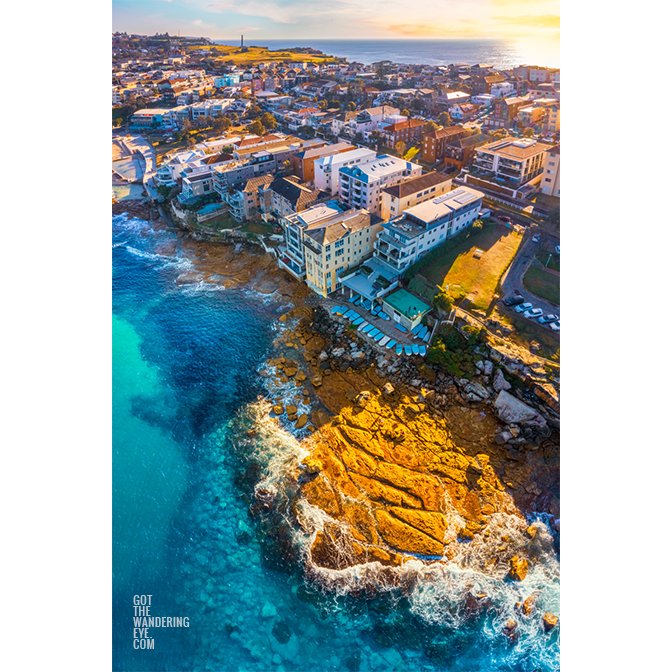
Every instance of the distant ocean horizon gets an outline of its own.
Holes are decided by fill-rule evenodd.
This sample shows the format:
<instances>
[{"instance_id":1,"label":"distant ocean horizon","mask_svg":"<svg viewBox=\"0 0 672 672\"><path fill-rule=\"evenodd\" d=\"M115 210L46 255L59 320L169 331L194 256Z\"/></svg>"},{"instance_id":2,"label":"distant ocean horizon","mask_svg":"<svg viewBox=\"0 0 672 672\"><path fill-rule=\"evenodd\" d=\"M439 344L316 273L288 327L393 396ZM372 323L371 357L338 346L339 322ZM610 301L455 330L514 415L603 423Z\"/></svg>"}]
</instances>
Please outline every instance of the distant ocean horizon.
<instances>
[{"instance_id":1,"label":"distant ocean horizon","mask_svg":"<svg viewBox=\"0 0 672 672\"><path fill-rule=\"evenodd\" d=\"M267 47L272 50L300 47L312 47L328 55L347 58L349 62L359 62L368 65L385 59L397 63L440 65L465 62L470 64L487 63L499 69L508 69L520 65L534 65L552 67L560 67L559 40L454 39L318 39L306 40L257 38L253 36L245 38L245 45ZM214 40L215 44L238 46L239 40Z\"/></svg>"}]
</instances>

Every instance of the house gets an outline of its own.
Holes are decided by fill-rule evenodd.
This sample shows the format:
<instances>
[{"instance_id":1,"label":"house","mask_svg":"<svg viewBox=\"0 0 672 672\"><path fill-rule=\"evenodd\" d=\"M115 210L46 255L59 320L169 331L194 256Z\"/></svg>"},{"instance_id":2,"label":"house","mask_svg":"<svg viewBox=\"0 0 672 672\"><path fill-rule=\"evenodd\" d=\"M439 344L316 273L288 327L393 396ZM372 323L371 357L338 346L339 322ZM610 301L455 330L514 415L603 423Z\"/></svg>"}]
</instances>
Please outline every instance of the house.
<instances>
[{"instance_id":1,"label":"house","mask_svg":"<svg viewBox=\"0 0 672 672\"><path fill-rule=\"evenodd\" d=\"M262 220L267 221L273 218L281 218L302 211L317 201L320 197L324 198L327 194L318 190L314 190L304 184L300 183L296 176L276 178L268 184L260 188L260 204Z\"/></svg>"},{"instance_id":2,"label":"house","mask_svg":"<svg viewBox=\"0 0 672 672\"><path fill-rule=\"evenodd\" d=\"M488 125L495 128L505 128L511 126L515 117L522 106L529 105L530 101L526 98L514 97L495 101L492 105L492 112L487 121Z\"/></svg>"},{"instance_id":3,"label":"house","mask_svg":"<svg viewBox=\"0 0 672 672\"><path fill-rule=\"evenodd\" d=\"M489 94L480 94L471 97L471 103L478 105L484 105L488 107L491 106L496 99L496 96Z\"/></svg>"},{"instance_id":4,"label":"house","mask_svg":"<svg viewBox=\"0 0 672 672\"><path fill-rule=\"evenodd\" d=\"M468 187L461 187L407 209L401 215L382 224L383 230L378 236L375 243L375 257L390 267L400 275L418 259L432 249L474 222L478 218L484 194Z\"/></svg>"},{"instance_id":5,"label":"house","mask_svg":"<svg viewBox=\"0 0 672 672\"><path fill-rule=\"evenodd\" d=\"M447 144L452 141L470 134L469 130L464 128L460 125L454 125L425 134L423 139L422 156L422 160L432 163L443 159L445 155L445 149Z\"/></svg>"},{"instance_id":6,"label":"house","mask_svg":"<svg viewBox=\"0 0 672 672\"><path fill-rule=\"evenodd\" d=\"M560 91L559 84L549 83L533 84L529 91L528 96L530 99L543 98L552 98L558 101L560 100Z\"/></svg>"},{"instance_id":7,"label":"house","mask_svg":"<svg viewBox=\"0 0 672 672\"><path fill-rule=\"evenodd\" d=\"M355 166L370 161L376 157L376 152L370 149L364 147L336 154L324 156L314 161L314 180L316 188L329 192L333 195L339 194L340 184L340 168L346 166Z\"/></svg>"},{"instance_id":8,"label":"house","mask_svg":"<svg viewBox=\"0 0 672 672\"><path fill-rule=\"evenodd\" d=\"M210 194L214 192L213 177L213 173L209 170L202 172L196 172L184 177L182 181L182 190L177 199L182 203L186 203L199 197Z\"/></svg>"},{"instance_id":9,"label":"house","mask_svg":"<svg viewBox=\"0 0 672 672\"><path fill-rule=\"evenodd\" d=\"M381 217L384 221L399 215L408 208L446 193L451 189L452 179L444 174L433 171L404 181L400 183L386 188L382 192Z\"/></svg>"},{"instance_id":10,"label":"house","mask_svg":"<svg viewBox=\"0 0 672 672\"><path fill-rule=\"evenodd\" d=\"M353 208L334 218L305 228L303 232L303 249L305 260L306 282L313 291L324 297L342 288L340 277L350 269L361 264L364 260L371 256L373 251L373 242L381 228L379 218L362 209Z\"/></svg>"},{"instance_id":11,"label":"house","mask_svg":"<svg viewBox=\"0 0 672 672\"><path fill-rule=\"evenodd\" d=\"M342 134L349 121L356 119L359 113L355 111L347 111L339 114L334 117L331 122L331 134L337 136Z\"/></svg>"},{"instance_id":12,"label":"house","mask_svg":"<svg viewBox=\"0 0 672 672\"><path fill-rule=\"evenodd\" d=\"M468 104L454 105L449 111L452 119L456 121L469 121L478 111L478 107L470 103L466 103Z\"/></svg>"},{"instance_id":13,"label":"house","mask_svg":"<svg viewBox=\"0 0 672 672\"><path fill-rule=\"evenodd\" d=\"M404 289L399 289L383 299L382 304L382 310L394 321L400 324L408 330L412 330L421 323L423 317L431 310L431 306L415 295Z\"/></svg>"},{"instance_id":14,"label":"house","mask_svg":"<svg viewBox=\"0 0 672 672\"><path fill-rule=\"evenodd\" d=\"M470 71L471 75L480 76L487 75L493 68L492 64L483 63L479 63L471 66Z\"/></svg>"},{"instance_id":15,"label":"house","mask_svg":"<svg viewBox=\"0 0 672 672\"><path fill-rule=\"evenodd\" d=\"M384 105L380 107L365 109L359 112L354 119L350 119L344 127L344 131L354 136L359 133L363 134L377 129L378 124L386 117L391 117L399 114L400 112L398 108Z\"/></svg>"},{"instance_id":16,"label":"house","mask_svg":"<svg viewBox=\"0 0 672 672\"><path fill-rule=\"evenodd\" d=\"M130 124L130 129L142 129L166 127L170 126L172 117L170 109L162 109L157 108L153 109L144 109L136 111L131 117Z\"/></svg>"},{"instance_id":17,"label":"house","mask_svg":"<svg viewBox=\"0 0 672 672\"><path fill-rule=\"evenodd\" d=\"M292 164L292 173L302 181L307 182L313 182L315 175L314 165L316 160L324 157L351 151L357 148L346 142L342 142L336 144L323 146L318 148L312 148L294 155L291 160Z\"/></svg>"},{"instance_id":18,"label":"house","mask_svg":"<svg viewBox=\"0 0 672 672\"><path fill-rule=\"evenodd\" d=\"M403 142L407 144L411 144L421 137L425 122L419 119L405 119L407 120L397 122L383 126L380 132L383 140L388 147L394 147L399 142Z\"/></svg>"},{"instance_id":19,"label":"house","mask_svg":"<svg viewBox=\"0 0 672 672\"><path fill-rule=\"evenodd\" d=\"M487 142L488 138L485 134L477 133L477 134L466 136L450 142L446 146L444 152L444 166L459 170L465 167L471 159L477 147L481 146Z\"/></svg>"},{"instance_id":20,"label":"house","mask_svg":"<svg viewBox=\"0 0 672 672\"><path fill-rule=\"evenodd\" d=\"M339 189L340 198L351 206L365 208L372 214L380 214L382 198L382 190L388 186L401 182L406 178L419 176L422 172L421 166L390 155L381 155L368 162L357 165L341 167L339 171L340 184Z\"/></svg>"},{"instance_id":21,"label":"house","mask_svg":"<svg viewBox=\"0 0 672 672\"><path fill-rule=\"evenodd\" d=\"M485 145L476 149L476 157L470 170L476 175L480 175L500 183L513 189L517 189L533 181L538 182L537 178L543 173L544 154L551 146L532 139L524 139L506 138Z\"/></svg>"},{"instance_id":22,"label":"house","mask_svg":"<svg viewBox=\"0 0 672 672\"><path fill-rule=\"evenodd\" d=\"M551 147L546 151L543 169L543 178L539 184L539 188L542 193L560 198L560 144Z\"/></svg>"}]
</instances>

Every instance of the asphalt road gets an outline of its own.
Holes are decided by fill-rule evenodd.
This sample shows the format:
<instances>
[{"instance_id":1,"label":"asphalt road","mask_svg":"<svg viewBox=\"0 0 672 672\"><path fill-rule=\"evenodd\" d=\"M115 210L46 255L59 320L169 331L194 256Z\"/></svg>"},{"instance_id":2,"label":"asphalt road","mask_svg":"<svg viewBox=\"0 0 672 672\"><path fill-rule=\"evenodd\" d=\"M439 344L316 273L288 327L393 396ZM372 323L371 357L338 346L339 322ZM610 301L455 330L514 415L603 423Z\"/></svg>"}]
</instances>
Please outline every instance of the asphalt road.
<instances>
[{"instance_id":1,"label":"asphalt road","mask_svg":"<svg viewBox=\"0 0 672 672\"><path fill-rule=\"evenodd\" d=\"M538 244L532 241L533 234L526 231L523 241L513 262L502 280L502 299L506 298L518 291L534 308L541 308L545 315L550 313L560 315L560 307L533 294L525 289L522 282L522 278L535 256L536 251L545 241L553 246L557 244L552 237L542 234L542 239ZM499 306L500 310L507 310L515 313L514 307L508 308L500 301Z\"/></svg>"}]
</instances>

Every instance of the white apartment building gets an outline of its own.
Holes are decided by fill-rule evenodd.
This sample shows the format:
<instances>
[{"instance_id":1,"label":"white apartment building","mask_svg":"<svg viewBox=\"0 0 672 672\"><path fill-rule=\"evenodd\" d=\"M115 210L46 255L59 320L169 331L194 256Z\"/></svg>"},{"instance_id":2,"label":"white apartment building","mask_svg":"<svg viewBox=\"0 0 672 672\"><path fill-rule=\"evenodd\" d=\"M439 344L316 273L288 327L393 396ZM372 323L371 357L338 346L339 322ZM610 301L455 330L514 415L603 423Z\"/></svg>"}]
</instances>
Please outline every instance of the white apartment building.
<instances>
[{"instance_id":1,"label":"white apartment building","mask_svg":"<svg viewBox=\"0 0 672 672\"><path fill-rule=\"evenodd\" d=\"M342 153L323 157L314 161L314 181L316 188L329 192L333 195L339 194L340 180L340 176L339 172L342 167L358 165L370 161L376 157L376 152L367 148L361 148Z\"/></svg>"},{"instance_id":2,"label":"white apartment building","mask_svg":"<svg viewBox=\"0 0 672 672\"><path fill-rule=\"evenodd\" d=\"M461 187L438 197L407 209L401 216L382 224L383 230L378 236L375 245L375 258L387 265L397 273L401 274L420 257L432 249L474 222L478 217L484 194L468 187Z\"/></svg>"},{"instance_id":3,"label":"white apartment building","mask_svg":"<svg viewBox=\"0 0 672 672\"><path fill-rule=\"evenodd\" d=\"M544 166L543 176L539 186L542 193L560 198L560 146L559 144L552 147L546 152Z\"/></svg>"},{"instance_id":4,"label":"white apartment building","mask_svg":"<svg viewBox=\"0 0 672 672\"><path fill-rule=\"evenodd\" d=\"M359 165L342 167L339 171L339 191L340 199L354 207L367 209L370 213L378 215L381 211L382 192L385 188L422 174L422 166L400 158L387 155L382 155L370 161Z\"/></svg>"},{"instance_id":5,"label":"white apartment building","mask_svg":"<svg viewBox=\"0 0 672 672\"><path fill-rule=\"evenodd\" d=\"M550 149L550 145L541 143L533 139L516 139L506 138L483 146L476 149L476 157L472 165L472 172L476 175L481 174L487 177L493 177L501 181L506 185L510 185L513 189L517 189L529 183L542 173L545 152Z\"/></svg>"},{"instance_id":6,"label":"white apartment building","mask_svg":"<svg viewBox=\"0 0 672 672\"><path fill-rule=\"evenodd\" d=\"M491 87L490 93L497 98L500 98L516 92L516 86L511 82L506 81L493 84Z\"/></svg>"}]
</instances>

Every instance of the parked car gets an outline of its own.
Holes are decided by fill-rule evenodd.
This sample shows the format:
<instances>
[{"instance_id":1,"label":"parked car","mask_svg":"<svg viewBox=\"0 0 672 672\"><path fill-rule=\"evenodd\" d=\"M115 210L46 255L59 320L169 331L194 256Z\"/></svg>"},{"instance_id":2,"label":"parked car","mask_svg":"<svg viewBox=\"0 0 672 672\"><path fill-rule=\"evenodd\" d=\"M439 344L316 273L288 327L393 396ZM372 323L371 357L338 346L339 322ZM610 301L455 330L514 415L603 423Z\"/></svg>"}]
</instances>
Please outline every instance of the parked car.
<instances>
[{"instance_id":1,"label":"parked car","mask_svg":"<svg viewBox=\"0 0 672 672\"><path fill-rule=\"evenodd\" d=\"M503 215L499 215L498 218L501 221L509 223L511 222L511 218L507 216Z\"/></svg>"},{"instance_id":2,"label":"parked car","mask_svg":"<svg viewBox=\"0 0 672 672\"><path fill-rule=\"evenodd\" d=\"M515 307L515 311L518 313L524 312L531 309L532 308L532 304L527 302L519 305Z\"/></svg>"},{"instance_id":3,"label":"parked car","mask_svg":"<svg viewBox=\"0 0 672 672\"><path fill-rule=\"evenodd\" d=\"M537 234L533 236L532 241L536 243L540 241L540 234Z\"/></svg>"},{"instance_id":4,"label":"parked car","mask_svg":"<svg viewBox=\"0 0 672 672\"><path fill-rule=\"evenodd\" d=\"M560 319L558 315L552 314L548 314L539 318L539 322L542 324L553 322Z\"/></svg>"},{"instance_id":5,"label":"parked car","mask_svg":"<svg viewBox=\"0 0 672 672\"><path fill-rule=\"evenodd\" d=\"M539 318L542 314L543 316L543 310L540 308L535 308L525 312L523 315L526 318L530 319L534 319Z\"/></svg>"},{"instance_id":6,"label":"parked car","mask_svg":"<svg viewBox=\"0 0 672 672\"><path fill-rule=\"evenodd\" d=\"M520 304L524 302L524 296L517 294L519 295L514 295L510 296L503 301L504 305L509 306L515 306Z\"/></svg>"},{"instance_id":7,"label":"parked car","mask_svg":"<svg viewBox=\"0 0 672 672\"><path fill-rule=\"evenodd\" d=\"M560 320L554 322L549 325L552 330L555 331L559 331L560 329Z\"/></svg>"}]
</instances>

